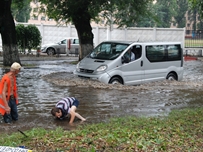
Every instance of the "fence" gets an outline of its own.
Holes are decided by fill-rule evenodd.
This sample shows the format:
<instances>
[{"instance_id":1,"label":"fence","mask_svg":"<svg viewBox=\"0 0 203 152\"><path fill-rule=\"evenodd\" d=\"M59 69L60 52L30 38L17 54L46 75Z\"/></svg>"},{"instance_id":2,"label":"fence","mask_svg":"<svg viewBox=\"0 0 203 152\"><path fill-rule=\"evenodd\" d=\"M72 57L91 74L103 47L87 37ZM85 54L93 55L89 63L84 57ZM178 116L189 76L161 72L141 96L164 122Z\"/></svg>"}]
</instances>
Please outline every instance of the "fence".
<instances>
[{"instance_id":1,"label":"fence","mask_svg":"<svg viewBox=\"0 0 203 152\"><path fill-rule=\"evenodd\" d=\"M184 50L185 55L196 56L202 56L203 54L202 52L203 48L203 30L196 30L186 29L185 44L185 52Z\"/></svg>"},{"instance_id":2,"label":"fence","mask_svg":"<svg viewBox=\"0 0 203 152\"><path fill-rule=\"evenodd\" d=\"M186 30L185 43L185 48L203 48L203 30L195 30L197 31L191 30Z\"/></svg>"}]
</instances>

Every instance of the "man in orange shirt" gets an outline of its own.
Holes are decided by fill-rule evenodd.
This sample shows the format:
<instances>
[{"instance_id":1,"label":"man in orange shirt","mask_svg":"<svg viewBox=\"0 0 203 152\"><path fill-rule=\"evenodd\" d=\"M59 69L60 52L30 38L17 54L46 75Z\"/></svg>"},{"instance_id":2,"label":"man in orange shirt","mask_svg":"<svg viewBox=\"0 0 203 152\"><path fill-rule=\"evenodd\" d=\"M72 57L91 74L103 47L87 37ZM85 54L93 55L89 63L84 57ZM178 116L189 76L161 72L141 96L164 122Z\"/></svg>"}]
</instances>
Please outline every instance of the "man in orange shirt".
<instances>
[{"instance_id":1,"label":"man in orange shirt","mask_svg":"<svg viewBox=\"0 0 203 152\"><path fill-rule=\"evenodd\" d=\"M17 108L18 100L16 79L16 75L20 72L21 65L19 63L15 62L11 65L10 71L3 76L0 83L0 114L2 114L4 119L5 123L11 123L12 120L16 121L17 119L18 121L18 113Z\"/></svg>"}]
</instances>

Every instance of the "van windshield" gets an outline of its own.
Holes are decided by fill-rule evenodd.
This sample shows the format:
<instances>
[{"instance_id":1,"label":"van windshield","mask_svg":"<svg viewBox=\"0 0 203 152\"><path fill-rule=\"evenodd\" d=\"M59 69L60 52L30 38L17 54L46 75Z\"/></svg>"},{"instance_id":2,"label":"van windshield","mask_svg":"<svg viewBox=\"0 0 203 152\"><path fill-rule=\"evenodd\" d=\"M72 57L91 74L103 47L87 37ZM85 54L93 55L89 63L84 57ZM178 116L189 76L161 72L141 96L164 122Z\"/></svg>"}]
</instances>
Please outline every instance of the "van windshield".
<instances>
[{"instance_id":1,"label":"van windshield","mask_svg":"<svg viewBox=\"0 0 203 152\"><path fill-rule=\"evenodd\" d=\"M104 42L99 45L90 53L89 57L95 59L112 60L116 59L129 45L130 44L118 43L108 42Z\"/></svg>"}]
</instances>

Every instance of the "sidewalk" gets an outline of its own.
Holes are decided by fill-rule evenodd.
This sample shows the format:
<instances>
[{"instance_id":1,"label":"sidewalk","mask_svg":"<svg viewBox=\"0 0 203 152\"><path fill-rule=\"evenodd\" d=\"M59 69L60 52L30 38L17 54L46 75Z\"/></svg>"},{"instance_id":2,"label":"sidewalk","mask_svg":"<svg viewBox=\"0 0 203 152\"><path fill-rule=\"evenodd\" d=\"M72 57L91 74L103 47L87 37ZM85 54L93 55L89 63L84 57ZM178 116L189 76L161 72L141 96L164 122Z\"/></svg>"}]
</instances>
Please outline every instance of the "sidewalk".
<instances>
[{"instance_id":1,"label":"sidewalk","mask_svg":"<svg viewBox=\"0 0 203 152\"><path fill-rule=\"evenodd\" d=\"M203 57L197 57L197 60L203 61Z\"/></svg>"}]
</instances>

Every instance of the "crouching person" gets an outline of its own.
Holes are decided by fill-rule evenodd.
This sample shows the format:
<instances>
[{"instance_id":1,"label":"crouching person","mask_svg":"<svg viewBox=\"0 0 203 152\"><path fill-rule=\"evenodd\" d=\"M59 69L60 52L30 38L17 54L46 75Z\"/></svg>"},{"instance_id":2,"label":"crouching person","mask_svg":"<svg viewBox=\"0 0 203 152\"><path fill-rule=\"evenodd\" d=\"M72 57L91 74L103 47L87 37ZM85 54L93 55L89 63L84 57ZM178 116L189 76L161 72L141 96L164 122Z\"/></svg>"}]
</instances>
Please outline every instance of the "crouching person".
<instances>
[{"instance_id":1,"label":"crouching person","mask_svg":"<svg viewBox=\"0 0 203 152\"><path fill-rule=\"evenodd\" d=\"M63 119L68 116L69 113L70 115L70 119L69 123L72 124L75 118L76 117L82 120L83 121L87 120L84 118L79 114L75 112L79 104L79 102L76 98L72 97L65 97L67 98L62 98L61 100L57 102L54 108L52 108L51 113L54 116L60 119Z\"/></svg>"}]
</instances>

